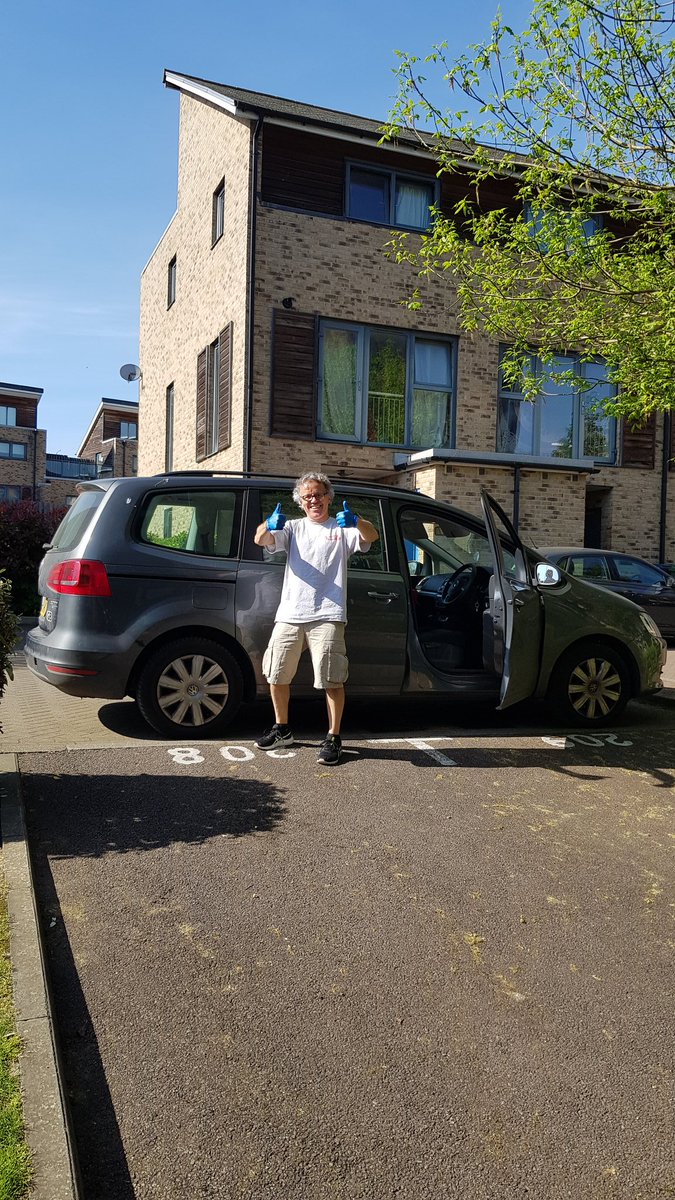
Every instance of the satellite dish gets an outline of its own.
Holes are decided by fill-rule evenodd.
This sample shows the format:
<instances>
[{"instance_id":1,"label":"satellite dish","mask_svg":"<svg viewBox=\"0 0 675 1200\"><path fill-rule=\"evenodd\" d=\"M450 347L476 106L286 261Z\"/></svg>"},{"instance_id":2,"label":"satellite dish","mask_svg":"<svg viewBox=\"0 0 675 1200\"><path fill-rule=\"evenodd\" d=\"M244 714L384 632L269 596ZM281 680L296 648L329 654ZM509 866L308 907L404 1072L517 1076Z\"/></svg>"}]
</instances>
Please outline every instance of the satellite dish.
<instances>
[{"instance_id":1,"label":"satellite dish","mask_svg":"<svg viewBox=\"0 0 675 1200\"><path fill-rule=\"evenodd\" d=\"M141 373L139 366L132 363L123 365L120 369L120 375L126 382L132 382L140 379Z\"/></svg>"}]
</instances>

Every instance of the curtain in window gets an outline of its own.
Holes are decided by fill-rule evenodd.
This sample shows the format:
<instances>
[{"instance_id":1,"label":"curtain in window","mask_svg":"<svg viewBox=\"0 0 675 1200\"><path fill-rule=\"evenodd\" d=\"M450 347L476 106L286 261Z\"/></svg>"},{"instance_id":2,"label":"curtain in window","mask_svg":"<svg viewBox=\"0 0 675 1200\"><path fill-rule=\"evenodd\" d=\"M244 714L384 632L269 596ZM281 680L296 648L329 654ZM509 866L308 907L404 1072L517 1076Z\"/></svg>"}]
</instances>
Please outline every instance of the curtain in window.
<instances>
[{"instance_id":1,"label":"curtain in window","mask_svg":"<svg viewBox=\"0 0 675 1200\"><path fill-rule=\"evenodd\" d=\"M357 357L358 333L354 330L346 329L326 328L323 337L323 374L322 429L325 434L347 437L355 437Z\"/></svg>"},{"instance_id":2,"label":"curtain in window","mask_svg":"<svg viewBox=\"0 0 675 1200\"><path fill-rule=\"evenodd\" d=\"M419 229L426 229L430 223L429 207L432 201L432 190L428 185L410 181L401 180L397 182L396 199L395 224L399 226L406 226Z\"/></svg>"},{"instance_id":3,"label":"curtain in window","mask_svg":"<svg viewBox=\"0 0 675 1200\"><path fill-rule=\"evenodd\" d=\"M502 453L514 453L533 454L533 448L534 404L515 397L501 395L499 401L497 431L497 450Z\"/></svg>"},{"instance_id":4,"label":"curtain in window","mask_svg":"<svg viewBox=\"0 0 675 1200\"><path fill-rule=\"evenodd\" d=\"M416 388L413 394L413 405L411 439L411 445L420 449L439 448L450 444L449 420L450 416L450 397L448 393Z\"/></svg>"}]
</instances>

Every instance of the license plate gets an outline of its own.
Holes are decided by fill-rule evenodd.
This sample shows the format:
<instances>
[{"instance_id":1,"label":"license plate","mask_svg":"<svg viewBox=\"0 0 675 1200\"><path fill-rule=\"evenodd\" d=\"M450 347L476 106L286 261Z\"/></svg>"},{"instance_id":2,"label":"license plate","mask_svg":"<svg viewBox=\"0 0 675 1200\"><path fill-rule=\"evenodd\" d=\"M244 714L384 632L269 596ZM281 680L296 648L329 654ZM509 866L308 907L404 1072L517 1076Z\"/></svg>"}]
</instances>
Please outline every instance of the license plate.
<instances>
[{"instance_id":1,"label":"license plate","mask_svg":"<svg viewBox=\"0 0 675 1200\"><path fill-rule=\"evenodd\" d=\"M43 597L42 599L38 621L39 627L49 632L54 628L56 622L58 605L58 598Z\"/></svg>"}]
</instances>

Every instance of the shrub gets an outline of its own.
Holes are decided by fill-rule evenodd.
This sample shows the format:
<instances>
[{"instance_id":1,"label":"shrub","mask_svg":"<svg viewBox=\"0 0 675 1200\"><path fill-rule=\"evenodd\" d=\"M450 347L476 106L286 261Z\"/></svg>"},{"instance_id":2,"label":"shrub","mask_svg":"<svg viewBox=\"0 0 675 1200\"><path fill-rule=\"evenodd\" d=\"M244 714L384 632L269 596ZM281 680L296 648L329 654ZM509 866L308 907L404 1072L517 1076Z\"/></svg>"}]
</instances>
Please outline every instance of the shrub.
<instances>
[{"instance_id":1,"label":"shrub","mask_svg":"<svg viewBox=\"0 0 675 1200\"><path fill-rule=\"evenodd\" d=\"M50 541L57 527L67 510L63 508L44 511L39 504L30 499L16 503L0 503L0 560L12 585L12 608L15 613L32 616L37 614L39 598L37 589L38 569L44 553L43 544Z\"/></svg>"},{"instance_id":2,"label":"shrub","mask_svg":"<svg viewBox=\"0 0 675 1200\"><path fill-rule=\"evenodd\" d=\"M13 671L10 656L15 644L18 632L18 621L11 608L11 582L4 577L4 571L0 570L0 699L3 694L8 680L13 679ZM0 723L0 733L2 728Z\"/></svg>"}]
</instances>

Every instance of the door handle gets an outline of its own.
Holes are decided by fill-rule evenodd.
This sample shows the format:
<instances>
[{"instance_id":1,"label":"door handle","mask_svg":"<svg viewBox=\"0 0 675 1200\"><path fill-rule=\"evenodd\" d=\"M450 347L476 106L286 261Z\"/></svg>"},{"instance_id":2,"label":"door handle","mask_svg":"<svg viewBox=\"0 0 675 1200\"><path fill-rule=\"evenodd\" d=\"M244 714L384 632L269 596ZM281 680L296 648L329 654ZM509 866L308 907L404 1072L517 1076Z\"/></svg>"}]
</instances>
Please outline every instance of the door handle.
<instances>
[{"instance_id":1,"label":"door handle","mask_svg":"<svg viewBox=\"0 0 675 1200\"><path fill-rule=\"evenodd\" d=\"M374 591L368 591L367 594L369 598L386 601L387 603L398 598L398 594L394 592L385 593Z\"/></svg>"}]
</instances>

